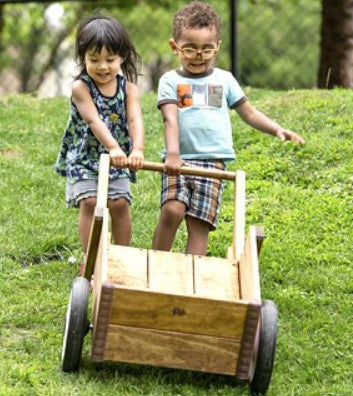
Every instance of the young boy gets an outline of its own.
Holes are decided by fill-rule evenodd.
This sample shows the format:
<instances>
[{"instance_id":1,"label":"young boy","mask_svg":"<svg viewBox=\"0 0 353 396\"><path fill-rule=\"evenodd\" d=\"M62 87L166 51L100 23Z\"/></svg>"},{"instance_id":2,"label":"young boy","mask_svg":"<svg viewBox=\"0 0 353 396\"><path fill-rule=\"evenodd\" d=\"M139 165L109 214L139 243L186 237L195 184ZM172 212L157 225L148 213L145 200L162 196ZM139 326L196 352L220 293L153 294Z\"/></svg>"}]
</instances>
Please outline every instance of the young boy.
<instances>
[{"instance_id":1,"label":"young boy","mask_svg":"<svg viewBox=\"0 0 353 396\"><path fill-rule=\"evenodd\" d=\"M165 130L165 139L166 143L164 169L162 180L161 215L154 234L153 249L170 250L177 230L181 222L185 218L187 227L188 237L186 253L206 256L209 231L216 229L222 199L223 183L214 179L180 175L181 165L221 169L225 169L224 161L235 160L229 109L235 109L244 121L254 128L277 137L282 141L290 140L300 144L304 143L304 139L299 135L282 127L254 108L248 100L237 82L230 72L213 67L221 42L221 24L219 16L211 5L198 1L193 1L177 12L174 17L173 26L173 38L169 40L170 47L179 57L181 68L167 72L160 78L158 94L158 107L162 112Z\"/></svg>"}]
</instances>

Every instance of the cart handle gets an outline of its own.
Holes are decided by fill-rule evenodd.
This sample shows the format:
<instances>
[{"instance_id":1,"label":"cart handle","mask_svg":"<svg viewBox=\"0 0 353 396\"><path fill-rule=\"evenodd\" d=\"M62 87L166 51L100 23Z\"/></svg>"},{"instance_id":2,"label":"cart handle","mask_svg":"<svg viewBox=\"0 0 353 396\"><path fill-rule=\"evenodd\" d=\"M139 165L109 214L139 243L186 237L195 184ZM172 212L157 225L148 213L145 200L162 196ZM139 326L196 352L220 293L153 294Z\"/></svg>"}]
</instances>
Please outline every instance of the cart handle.
<instances>
[{"instance_id":1,"label":"cart handle","mask_svg":"<svg viewBox=\"0 0 353 396\"><path fill-rule=\"evenodd\" d=\"M183 166L181 169L181 174L190 175L209 177L219 179L224 179L231 180L235 183L234 194L234 216L233 239L233 255L237 261L240 260L240 256L244 250L245 234L245 204L246 200L245 191L245 172L240 170L233 172L211 169L207 169L199 167L191 167ZM110 159L109 154L101 154L100 158L98 183L97 204L96 210L103 210L107 204L107 199L109 179L109 175ZM163 164L145 161L142 170L149 170L163 172Z\"/></svg>"},{"instance_id":2,"label":"cart handle","mask_svg":"<svg viewBox=\"0 0 353 396\"><path fill-rule=\"evenodd\" d=\"M197 176L208 177L218 179L222 179L235 181L236 177L236 172L225 171L214 169L209 169L200 167L196 167L182 166L181 169L181 175L192 175ZM144 161L143 165L142 170L146 170L159 172L163 172L163 164L161 163L146 161Z\"/></svg>"}]
</instances>

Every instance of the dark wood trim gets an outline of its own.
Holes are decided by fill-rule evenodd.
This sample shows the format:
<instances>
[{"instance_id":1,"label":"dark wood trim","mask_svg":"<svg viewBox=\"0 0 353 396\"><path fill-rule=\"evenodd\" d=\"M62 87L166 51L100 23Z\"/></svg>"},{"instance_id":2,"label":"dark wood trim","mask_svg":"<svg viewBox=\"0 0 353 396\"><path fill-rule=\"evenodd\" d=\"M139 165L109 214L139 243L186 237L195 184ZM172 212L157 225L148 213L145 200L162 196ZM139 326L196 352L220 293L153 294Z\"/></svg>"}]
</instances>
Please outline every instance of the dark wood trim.
<instances>
[{"instance_id":1,"label":"dark wood trim","mask_svg":"<svg viewBox=\"0 0 353 396\"><path fill-rule=\"evenodd\" d=\"M97 316L96 323L94 323L94 337L92 341L92 360L96 362L100 362L104 360L104 355L107 336L109 323L110 323L114 290L114 285L111 281L107 280L102 284L102 288Z\"/></svg>"},{"instance_id":2,"label":"dark wood trim","mask_svg":"<svg viewBox=\"0 0 353 396\"><path fill-rule=\"evenodd\" d=\"M260 318L261 310L261 304L252 303L248 305L247 318L244 327L242 339L238 361L236 373L236 377L240 379L249 380L251 366L253 361L254 349L256 337L257 330Z\"/></svg>"}]
</instances>

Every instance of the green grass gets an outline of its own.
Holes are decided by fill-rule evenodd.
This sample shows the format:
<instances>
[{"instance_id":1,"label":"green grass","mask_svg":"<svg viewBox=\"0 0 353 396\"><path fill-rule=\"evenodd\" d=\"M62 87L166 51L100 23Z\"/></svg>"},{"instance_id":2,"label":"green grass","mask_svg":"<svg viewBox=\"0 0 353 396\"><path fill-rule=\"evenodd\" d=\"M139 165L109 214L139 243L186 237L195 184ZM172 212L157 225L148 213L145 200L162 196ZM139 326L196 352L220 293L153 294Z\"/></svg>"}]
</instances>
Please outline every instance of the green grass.
<instances>
[{"instance_id":1,"label":"green grass","mask_svg":"<svg viewBox=\"0 0 353 396\"><path fill-rule=\"evenodd\" d=\"M262 297L277 302L280 312L280 331L274 375L268 395L332 395L347 396L352 394L353 343L352 339L353 255L352 243L353 201L352 117L353 97L350 90L273 92L248 88L246 93L257 107L286 126L304 135L307 141L305 146L286 144L250 129L236 115L232 115L237 162L230 165L229 170L242 169L247 172L247 224L264 225L267 236L260 258ZM79 375L62 374L60 367L63 320L72 280L77 276L80 251L77 229L78 211L65 209L65 180L54 173L53 168L68 115L68 99L60 98L40 101L28 96L8 96L0 99L0 234L0 395L207 395L249 395L248 388L229 377L118 363L95 365L90 361L90 337L86 338L82 369ZM134 245L149 248L159 212L159 175L141 171L138 184L133 187ZM162 120L155 106L156 98L152 95L143 99L147 143L146 158L159 162L163 143ZM229 186L226 190L219 230L211 234L210 255L223 257L232 237L232 190ZM174 248L182 252L185 242L185 227L180 232ZM75 264L67 264L70 256L77 258Z\"/></svg>"}]
</instances>

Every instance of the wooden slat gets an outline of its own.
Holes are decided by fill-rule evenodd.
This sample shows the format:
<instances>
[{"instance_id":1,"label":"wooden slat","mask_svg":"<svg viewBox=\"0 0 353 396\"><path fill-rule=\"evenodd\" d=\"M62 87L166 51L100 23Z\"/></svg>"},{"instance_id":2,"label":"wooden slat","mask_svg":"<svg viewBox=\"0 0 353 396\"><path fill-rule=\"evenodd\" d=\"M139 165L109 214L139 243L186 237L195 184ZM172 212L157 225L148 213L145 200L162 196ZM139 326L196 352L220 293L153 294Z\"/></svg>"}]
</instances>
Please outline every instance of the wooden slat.
<instances>
[{"instance_id":1,"label":"wooden slat","mask_svg":"<svg viewBox=\"0 0 353 396\"><path fill-rule=\"evenodd\" d=\"M98 315L98 309L100 302L102 284L107 280L107 252L109 244L108 237L108 228L109 216L108 209L104 209L102 230L97 256L95 267L94 278L93 292L94 296L93 313L93 323L96 323ZM95 327L93 331L95 333Z\"/></svg>"},{"instance_id":2,"label":"wooden slat","mask_svg":"<svg viewBox=\"0 0 353 396\"><path fill-rule=\"evenodd\" d=\"M234 261L212 257L194 256L194 274L195 294L196 296L212 298L212 299L231 300L239 299L238 280L238 276L237 267Z\"/></svg>"},{"instance_id":3,"label":"wooden slat","mask_svg":"<svg viewBox=\"0 0 353 396\"><path fill-rule=\"evenodd\" d=\"M256 228L257 249L258 256L259 256L263 243L263 242L266 237L264 227L258 226Z\"/></svg>"},{"instance_id":4,"label":"wooden slat","mask_svg":"<svg viewBox=\"0 0 353 396\"><path fill-rule=\"evenodd\" d=\"M234 192L234 213L235 211L234 220L233 248L235 249L234 256L237 262L239 261L244 248L245 234L245 222L246 200L246 190L245 171L236 171L236 180Z\"/></svg>"},{"instance_id":5,"label":"wooden slat","mask_svg":"<svg viewBox=\"0 0 353 396\"><path fill-rule=\"evenodd\" d=\"M90 281L92 274L93 274L98 252L99 243L102 229L103 219L103 213L104 209L96 207L92 222L88 244L86 260L84 277Z\"/></svg>"},{"instance_id":6,"label":"wooden slat","mask_svg":"<svg viewBox=\"0 0 353 396\"><path fill-rule=\"evenodd\" d=\"M239 273L240 293L242 300L249 300L254 301L261 302L260 281L258 261L257 248L256 231L256 227L251 226L248 233L247 237L246 242L244 253L241 257L239 264Z\"/></svg>"},{"instance_id":7,"label":"wooden slat","mask_svg":"<svg viewBox=\"0 0 353 396\"><path fill-rule=\"evenodd\" d=\"M109 245L108 252L108 277L114 284L136 288L147 288L147 250L124 246L116 245Z\"/></svg>"},{"instance_id":8,"label":"wooden slat","mask_svg":"<svg viewBox=\"0 0 353 396\"><path fill-rule=\"evenodd\" d=\"M109 327L104 356L104 360L120 361L168 367L188 369L214 373L235 375L236 365L240 345L236 340L218 337L198 336L191 334L186 334L123 326L118 326L110 325Z\"/></svg>"},{"instance_id":9,"label":"wooden slat","mask_svg":"<svg viewBox=\"0 0 353 396\"><path fill-rule=\"evenodd\" d=\"M97 315L95 320L93 329L92 346L92 360L97 362L99 361L103 361L107 338L108 330L111 314L112 303L114 288L114 284L108 280L102 284L99 296L99 300L97 308Z\"/></svg>"},{"instance_id":10,"label":"wooden slat","mask_svg":"<svg viewBox=\"0 0 353 396\"><path fill-rule=\"evenodd\" d=\"M175 253L153 250L148 250L149 289L154 291L163 292L174 294L178 294L193 295L193 273L192 256L179 253Z\"/></svg>"},{"instance_id":11,"label":"wooden slat","mask_svg":"<svg viewBox=\"0 0 353 396\"><path fill-rule=\"evenodd\" d=\"M97 191L97 207L101 208L105 208L107 205L107 199L109 180L110 158L108 154L101 154L100 156L99 167L99 175Z\"/></svg>"},{"instance_id":12,"label":"wooden slat","mask_svg":"<svg viewBox=\"0 0 353 396\"><path fill-rule=\"evenodd\" d=\"M247 313L247 304L239 300L235 302L208 299L204 298L182 296L116 287L114 291L111 324L124 325L154 329L166 330L230 338L241 339L244 325Z\"/></svg>"},{"instance_id":13,"label":"wooden slat","mask_svg":"<svg viewBox=\"0 0 353 396\"><path fill-rule=\"evenodd\" d=\"M255 361L257 354L259 335L260 324L261 306L260 304L249 304L248 309L247 317L244 328L244 333L241 342L241 347L239 353L238 359L236 376L240 379L252 379L255 367Z\"/></svg>"}]
</instances>

